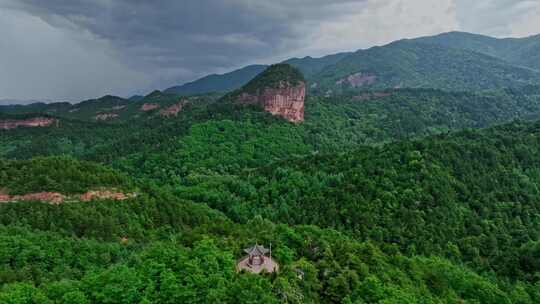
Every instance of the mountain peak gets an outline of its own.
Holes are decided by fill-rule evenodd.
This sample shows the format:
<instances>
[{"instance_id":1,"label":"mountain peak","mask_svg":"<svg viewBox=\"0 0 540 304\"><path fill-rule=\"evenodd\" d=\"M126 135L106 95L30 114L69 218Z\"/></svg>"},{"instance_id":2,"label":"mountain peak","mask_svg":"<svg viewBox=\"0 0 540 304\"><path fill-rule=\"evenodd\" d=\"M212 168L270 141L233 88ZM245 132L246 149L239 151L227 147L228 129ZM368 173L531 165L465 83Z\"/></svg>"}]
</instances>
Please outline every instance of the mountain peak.
<instances>
[{"instance_id":1,"label":"mountain peak","mask_svg":"<svg viewBox=\"0 0 540 304\"><path fill-rule=\"evenodd\" d=\"M306 83L303 74L296 68L288 64L282 63L272 65L245 85L240 91L250 93L255 93L261 90L271 88L275 89L280 88L283 84L288 85L296 86L300 83Z\"/></svg>"},{"instance_id":2,"label":"mountain peak","mask_svg":"<svg viewBox=\"0 0 540 304\"><path fill-rule=\"evenodd\" d=\"M304 121L305 80L303 74L296 68L288 64L276 64L271 66L252 80L241 89L233 94L232 98L238 102L244 104L256 104L261 106L265 111L277 116L282 117L291 122L298 123Z\"/></svg>"}]
</instances>

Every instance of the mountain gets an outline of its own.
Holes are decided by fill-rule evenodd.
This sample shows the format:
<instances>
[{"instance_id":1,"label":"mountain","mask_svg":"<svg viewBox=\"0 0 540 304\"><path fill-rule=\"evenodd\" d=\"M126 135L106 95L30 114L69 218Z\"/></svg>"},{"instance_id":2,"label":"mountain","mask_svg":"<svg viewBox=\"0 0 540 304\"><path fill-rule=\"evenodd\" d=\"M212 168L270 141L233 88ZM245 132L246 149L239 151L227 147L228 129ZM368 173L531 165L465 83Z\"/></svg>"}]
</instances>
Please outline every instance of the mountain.
<instances>
[{"instance_id":1,"label":"mountain","mask_svg":"<svg viewBox=\"0 0 540 304\"><path fill-rule=\"evenodd\" d=\"M299 69L310 83L310 88L317 94L324 94L329 91L338 92L350 90L375 89L399 87L408 87L437 88L451 90L481 90L502 87L512 87L540 83L540 35L523 38L512 38L500 39L474 34L459 32L450 32L435 36L397 41L384 46L361 50L352 53L344 52L317 58L308 57L287 59L283 62ZM181 86L170 88L164 92L186 95L214 92L226 92L240 88L268 66L254 65L221 75L211 75Z\"/></svg>"},{"instance_id":2,"label":"mountain","mask_svg":"<svg viewBox=\"0 0 540 304\"><path fill-rule=\"evenodd\" d=\"M159 116L166 117L177 114L188 101L195 101L204 102L218 98L211 95L181 98L177 95L163 92L156 90L145 96L138 96L127 99L115 96L107 95L99 98L87 100L75 104L65 103L38 103L27 105L20 105L0 106L0 114L13 115L26 115L41 114L74 120L89 121L94 122L98 121L105 122L121 122L132 119L143 118L148 118L152 116Z\"/></svg>"},{"instance_id":3,"label":"mountain","mask_svg":"<svg viewBox=\"0 0 540 304\"><path fill-rule=\"evenodd\" d=\"M446 47L456 48L474 51L502 59L510 63L533 69L540 70L540 35L533 36L522 38L509 38L499 39L487 36L462 32L450 32L434 36L417 38L412 40L419 42L438 45Z\"/></svg>"},{"instance_id":4,"label":"mountain","mask_svg":"<svg viewBox=\"0 0 540 304\"><path fill-rule=\"evenodd\" d=\"M540 84L540 72L513 65L501 59L472 51L406 40L402 40L384 46L361 50L347 56L335 64L327 67L310 79L314 88L321 93L328 91L339 92L351 90L357 90L378 88L380 89L398 87L421 88L435 88L449 90L478 90L493 89L503 87L518 87L530 84Z\"/></svg>"},{"instance_id":5,"label":"mountain","mask_svg":"<svg viewBox=\"0 0 540 304\"><path fill-rule=\"evenodd\" d=\"M130 97L129 96L128 100L133 101L139 101L143 99L145 97L141 95L134 95Z\"/></svg>"},{"instance_id":6,"label":"mountain","mask_svg":"<svg viewBox=\"0 0 540 304\"><path fill-rule=\"evenodd\" d=\"M213 74L183 85L169 88L164 91L166 93L171 93L179 95L192 95L209 93L214 92L229 92L240 88L266 69L269 65L251 65L231 72L219 75ZM339 53L317 58L310 57L298 58L291 58L281 63L289 64L297 68L307 77L315 74L319 72L325 67L334 64L341 59L350 53Z\"/></svg>"},{"instance_id":7,"label":"mountain","mask_svg":"<svg viewBox=\"0 0 540 304\"><path fill-rule=\"evenodd\" d=\"M218 75L216 74L210 75L180 86L171 87L163 91L166 93L170 93L180 95L192 95L216 92L229 92L242 86L252 79L258 74L265 70L268 67L264 65L252 65L227 73Z\"/></svg>"},{"instance_id":8,"label":"mountain","mask_svg":"<svg viewBox=\"0 0 540 304\"><path fill-rule=\"evenodd\" d=\"M41 103L40 101L34 100L29 100L11 99L0 99L0 106L19 105L27 105L37 103Z\"/></svg>"},{"instance_id":9,"label":"mountain","mask_svg":"<svg viewBox=\"0 0 540 304\"><path fill-rule=\"evenodd\" d=\"M297 68L302 72L305 77L310 77L318 73L326 67L334 64L350 54L346 52L323 56L319 58L314 58L309 56L302 58L295 58L289 59L281 63L289 64Z\"/></svg>"},{"instance_id":10,"label":"mountain","mask_svg":"<svg viewBox=\"0 0 540 304\"><path fill-rule=\"evenodd\" d=\"M299 123L304 121L304 104L306 92L304 76L299 70L291 65L282 63L270 66L263 72L258 75L240 89L233 92L223 97L220 102L229 101L247 105L256 105L273 115L282 117L291 122Z\"/></svg>"}]
</instances>

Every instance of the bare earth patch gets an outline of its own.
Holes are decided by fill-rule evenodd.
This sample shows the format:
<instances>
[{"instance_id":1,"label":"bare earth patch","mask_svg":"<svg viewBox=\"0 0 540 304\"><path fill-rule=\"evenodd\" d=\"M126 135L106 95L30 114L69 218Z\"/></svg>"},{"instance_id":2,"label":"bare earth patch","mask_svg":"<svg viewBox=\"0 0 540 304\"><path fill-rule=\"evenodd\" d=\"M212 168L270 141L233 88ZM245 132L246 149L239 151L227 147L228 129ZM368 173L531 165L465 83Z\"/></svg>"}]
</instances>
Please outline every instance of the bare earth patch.
<instances>
[{"instance_id":1,"label":"bare earth patch","mask_svg":"<svg viewBox=\"0 0 540 304\"><path fill-rule=\"evenodd\" d=\"M9 195L6 189L0 189L0 203L18 202L25 201L39 201L54 204L60 204L69 201L81 201L85 202L97 200L115 200L120 201L135 197L135 193L126 193L109 190L91 190L79 195L66 195L56 192L39 192L20 195Z\"/></svg>"},{"instance_id":2,"label":"bare earth patch","mask_svg":"<svg viewBox=\"0 0 540 304\"><path fill-rule=\"evenodd\" d=\"M4 120L0 120L0 129L6 129L4 130L13 129L19 127L44 127L49 126L58 121L54 118L42 117L36 117L32 118L18 120L10 119Z\"/></svg>"},{"instance_id":3,"label":"bare earth patch","mask_svg":"<svg viewBox=\"0 0 540 304\"><path fill-rule=\"evenodd\" d=\"M141 111L148 112L146 111L150 111L156 109L160 107L160 105L155 103L144 103L141 107Z\"/></svg>"}]
</instances>

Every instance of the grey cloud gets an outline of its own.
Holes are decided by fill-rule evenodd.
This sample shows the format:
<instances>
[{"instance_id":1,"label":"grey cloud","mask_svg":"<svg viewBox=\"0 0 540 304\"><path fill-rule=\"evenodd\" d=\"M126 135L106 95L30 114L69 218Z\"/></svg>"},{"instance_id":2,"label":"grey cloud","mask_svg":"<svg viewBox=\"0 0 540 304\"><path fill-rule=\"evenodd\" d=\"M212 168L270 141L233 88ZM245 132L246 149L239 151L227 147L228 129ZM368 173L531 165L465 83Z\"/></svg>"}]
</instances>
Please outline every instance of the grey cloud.
<instances>
[{"instance_id":1,"label":"grey cloud","mask_svg":"<svg viewBox=\"0 0 540 304\"><path fill-rule=\"evenodd\" d=\"M263 1L243 0L197 0L177 1L171 0L157 1L130 1L126 0L110 1L87 1L55 0L51 1L31 0L21 0L11 3L11 7L29 12L41 18L53 26L88 31L97 38L110 42L122 55L122 60L130 66L148 73L170 84L215 70L224 69L254 61L260 61L282 51L298 47L304 43L301 27L317 20L331 18L345 14L343 6L364 1L343 0L337 1L309 0L292 1L284 0Z\"/></svg>"},{"instance_id":2,"label":"grey cloud","mask_svg":"<svg viewBox=\"0 0 540 304\"><path fill-rule=\"evenodd\" d=\"M527 13L534 8L540 12L540 1L532 0L477 0L473 1L469 0L455 0L456 3L457 17L463 29L473 32L501 37L512 36L512 28L514 24L520 22L522 18L527 18ZM540 30L531 28L529 34L533 34Z\"/></svg>"}]
</instances>

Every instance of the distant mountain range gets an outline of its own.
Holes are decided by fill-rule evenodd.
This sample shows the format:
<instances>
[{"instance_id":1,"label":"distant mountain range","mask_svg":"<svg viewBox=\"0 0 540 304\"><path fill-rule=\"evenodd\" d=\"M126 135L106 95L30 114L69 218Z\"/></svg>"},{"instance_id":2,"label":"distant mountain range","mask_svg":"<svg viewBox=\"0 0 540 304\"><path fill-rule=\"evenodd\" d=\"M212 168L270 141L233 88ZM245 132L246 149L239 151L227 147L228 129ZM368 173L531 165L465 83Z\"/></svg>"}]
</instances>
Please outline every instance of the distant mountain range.
<instances>
[{"instance_id":1,"label":"distant mountain range","mask_svg":"<svg viewBox=\"0 0 540 304\"><path fill-rule=\"evenodd\" d=\"M282 62L297 68L305 75L310 95L321 95L351 93L367 90L380 90L392 88L431 88L452 91L473 91L520 87L540 84L540 35L523 38L510 38L502 39L461 32L448 32L440 35L395 41L389 44L351 52L338 53L318 58L309 57L288 59ZM83 102L75 106L65 103L48 104L32 101L0 100L0 112L11 113L27 113L31 111L50 114L61 113L73 116L79 111L81 117L88 118L88 114L122 106L137 107L138 103L153 102L149 95L145 96L136 95L126 99L108 96ZM162 93L167 104L177 102L179 96L202 95L212 93L223 94L242 87L268 67L267 65L250 65L228 73L209 75L188 83L166 89ZM5 106L11 104L32 104L26 107L18 106ZM92 109L87 114L83 109Z\"/></svg>"},{"instance_id":2,"label":"distant mountain range","mask_svg":"<svg viewBox=\"0 0 540 304\"><path fill-rule=\"evenodd\" d=\"M215 74L209 75L189 83L180 86L170 87L163 92L181 95L191 95L202 94L210 92L227 92L241 87L267 68L269 66L263 65L250 65L229 73L219 75Z\"/></svg>"},{"instance_id":3,"label":"distant mountain range","mask_svg":"<svg viewBox=\"0 0 540 304\"><path fill-rule=\"evenodd\" d=\"M290 59L285 61L301 70L309 82L314 93L338 92L376 88L404 87L419 88L435 88L451 90L479 90L503 87L513 87L540 83L540 35L523 38L512 38L502 39L461 32L450 32L434 36L402 40L385 45L351 53L340 53L318 58L307 57ZM214 92L227 92L241 87L267 67L263 65L253 65L221 75L210 75L186 84L168 89L164 92L186 95Z\"/></svg>"},{"instance_id":4,"label":"distant mountain range","mask_svg":"<svg viewBox=\"0 0 540 304\"><path fill-rule=\"evenodd\" d=\"M27 105L35 103L43 103L43 101L33 100L29 100L11 99L0 99L0 106L13 105Z\"/></svg>"}]
</instances>

